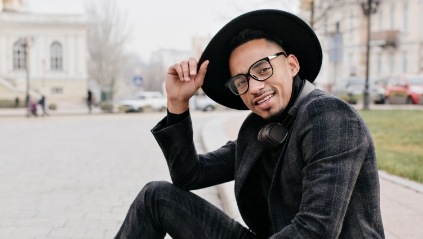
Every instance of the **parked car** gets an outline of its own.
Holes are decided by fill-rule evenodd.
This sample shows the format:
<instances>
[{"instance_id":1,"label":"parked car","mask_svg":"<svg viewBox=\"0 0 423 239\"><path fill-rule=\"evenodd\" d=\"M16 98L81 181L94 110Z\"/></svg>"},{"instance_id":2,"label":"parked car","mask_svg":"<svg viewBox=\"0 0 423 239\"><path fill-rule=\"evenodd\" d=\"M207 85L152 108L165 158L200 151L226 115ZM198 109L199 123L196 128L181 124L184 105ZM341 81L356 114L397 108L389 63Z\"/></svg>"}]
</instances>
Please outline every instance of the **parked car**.
<instances>
[{"instance_id":1,"label":"parked car","mask_svg":"<svg viewBox=\"0 0 423 239\"><path fill-rule=\"evenodd\" d=\"M391 77L388 81L386 92L386 99L388 103L393 104L423 104L423 75L411 74L398 74L400 75L395 75Z\"/></svg>"},{"instance_id":2,"label":"parked car","mask_svg":"<svg viewBox=\"0 0 423 239\"><path fill-rule=\"evenodd\" d=\"M385 100L387 80L389 80L385 77L381 78L379 78L372 81L371 87L369 93L370 91L370 97L372 101L376 104L384 104L386 100Z\"/></svg>"},{"instance_id":3,"label":"parked car","mask_svg":"<svg viewBox=\"0 0 423 239\"><path fill-rule=\"evenodd\" d=\"M139 92L129 99L118 101L118 108L120 112L141 112L150 110L153 111L162 111L166 110L167 105L167 101L165 97L159 92L151 91L146 91L142 92Z\"/></svg>"},{"instance_id":4,"label":"parked car","mask_svg":"<svg viewBox=\"0 0 423 239\"><path fill-rule=\"evenodd\" d=\"M364 92L365 86L365 77L358 77L354 76L349 78L339 79L337 83L332 87L332 94L333 94L345 100L350 103L355 104L358 100L362 100ZM369 80L369 94L370 100L377 104L383 104L385 101L385 90L384 85L380 84L381 80Z\"/></svg>"},{"instance_id":5,"label":"parked car","mask_svg":"<svg viewBox=\"0 0 423 239\"><path fill-rule=\"evenodd\" d=\"M218 104L207 96L205 95L196 95L192 97L190 101L190 107L196 110L207 111L211 111L215 110Z\"/></svg>"}]
</instances>

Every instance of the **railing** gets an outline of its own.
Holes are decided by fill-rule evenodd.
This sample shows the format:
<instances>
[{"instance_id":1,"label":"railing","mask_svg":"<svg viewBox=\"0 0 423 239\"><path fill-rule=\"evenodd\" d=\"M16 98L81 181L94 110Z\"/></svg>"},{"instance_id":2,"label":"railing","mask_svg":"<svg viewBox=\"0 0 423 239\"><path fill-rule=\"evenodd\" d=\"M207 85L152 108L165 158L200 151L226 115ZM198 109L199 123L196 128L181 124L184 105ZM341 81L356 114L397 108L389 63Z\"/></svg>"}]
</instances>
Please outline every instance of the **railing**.
<instances>
[{"instance_id":1,"label":"railing","mask_svg":"<svg viewBox=\"0 0 423 239\"><path fill-rule=\"evenodd\" d=\"M15 92L16 90L16 85L12 82L9 80L7 80L7 79L0 76L0 84L4 86L8 89Z\"/></svg>"}]
</instances>

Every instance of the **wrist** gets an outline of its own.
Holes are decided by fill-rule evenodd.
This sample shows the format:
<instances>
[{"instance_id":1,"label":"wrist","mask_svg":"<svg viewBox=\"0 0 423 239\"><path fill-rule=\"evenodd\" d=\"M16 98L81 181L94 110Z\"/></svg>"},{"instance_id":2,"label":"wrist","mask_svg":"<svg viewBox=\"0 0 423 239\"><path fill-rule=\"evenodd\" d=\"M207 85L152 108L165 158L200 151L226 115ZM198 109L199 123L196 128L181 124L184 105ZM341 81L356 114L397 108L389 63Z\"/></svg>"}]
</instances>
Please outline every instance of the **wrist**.
<instances>
[{"instance_id":1,"label":"wrist","mask_svg":"<svg viewBox=\"0 0 423 239\"><path fill-rule=\"evenodd\" d=\"M189 101L185 101L173 100L175 101L168 100L167 103L168 111L173 114L181 114L188 110L189 108Z\"/></svg>"}]
</instances>

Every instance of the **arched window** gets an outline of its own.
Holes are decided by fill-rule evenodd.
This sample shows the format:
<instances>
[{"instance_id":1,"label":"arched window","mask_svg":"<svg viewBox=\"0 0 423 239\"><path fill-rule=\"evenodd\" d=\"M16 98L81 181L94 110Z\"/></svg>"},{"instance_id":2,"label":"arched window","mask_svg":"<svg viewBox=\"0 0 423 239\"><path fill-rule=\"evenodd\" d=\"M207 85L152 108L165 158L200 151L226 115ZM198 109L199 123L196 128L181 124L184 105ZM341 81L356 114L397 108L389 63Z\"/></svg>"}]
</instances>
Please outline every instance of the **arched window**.
<instances>
[{"instance_id":1,"label":"arched window","mask_svg":"<svg viewBox=\"0 0 423 239\"><path fill-rule=\"evenodd\" d=\"M56 71L62 70L63 68L63 62L62 45L58 42L53 42L50 47L50 66L51 70Z\"/></svg>"},{"instance_id":2,"label":"arched window","mask_svg":"<svg viewBox=\"0 0 423 239\"><path fill-rule=\"evenodd\" d=\"M25 70L26 66L26 58L25 45L23 41L19 40L13 44L13 69L16 70Z\"/></svg>"}]
</instances>

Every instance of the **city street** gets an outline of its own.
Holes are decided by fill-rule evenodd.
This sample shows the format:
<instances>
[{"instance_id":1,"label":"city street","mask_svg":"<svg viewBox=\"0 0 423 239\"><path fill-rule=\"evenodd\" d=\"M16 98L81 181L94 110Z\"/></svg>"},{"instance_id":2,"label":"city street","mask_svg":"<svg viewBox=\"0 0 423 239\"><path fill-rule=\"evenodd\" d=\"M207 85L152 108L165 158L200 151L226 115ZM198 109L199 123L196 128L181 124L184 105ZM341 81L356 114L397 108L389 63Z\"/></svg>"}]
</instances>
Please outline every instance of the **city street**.
<instances>
[{"instance_id":1,"label":"city street","mask_svg":"<svg viewBox=\"0 0 423 239\"><path fill-rule=\"evenodd\" d=\"M171 181L166 160L150 129L166 116L167 105L179 108L191 90L197 91L188 99L197 153L209 152L211 160L201 161L202 165L224 165L219 167L198 167L200 172L234 180L207 188L193 191L260 236L262 227L275 235L298 230L301 238L320 231L322 236L345 232L366 237L381 233L381 218L386 239L423 239L422 127L423 105L423 1L386 1L376 0L342 1L288 0L274 1L185 1L0 0L0 239L113 239L122 224L132 203L144 186L151 181ZM299 93L299 79L311 82L316 88L343 99L361 114L374 140L364 139L363 126L347 109L328 97L315 94L304 100ZM264 121L244 120L249 113L264 116ZM283 140L273 149L267 147L268 138ZM177 155L186 148L173 147L171 153ZM271 224L253 225L262 217ZM187 169L187 160L175 166ZM342 228L334 228L334 220L342 224ZM209 181L220 181L208 175ZM238 203L242 211L247 227L240 213ZM285 226L288 217L292 227Z\"/></svg>"},{"instance_id":2,"label":"city street","mask_svg":"<svg viewBox=\"0 0 423 239\"><path fill-rule=\"evenodd\" d=\"M153 180L170 180L166 164L159 147L152 135L150 130L166 113L144 113L142 114L106 114L67 116L56 116L32 118L18 117L0 118L0 150L1 154L0 181L0 238L28 239L43 238L113 238L122 222L131 203L146 182ZM211 201L220 208L222 207L215 188L208 188L196 192ZM192 114L195 119L194 126L196 132L210 117L208 113L196 112ZM200 134L195 133L197 148L201 150Z\"/></svg>"}]
</instances>

